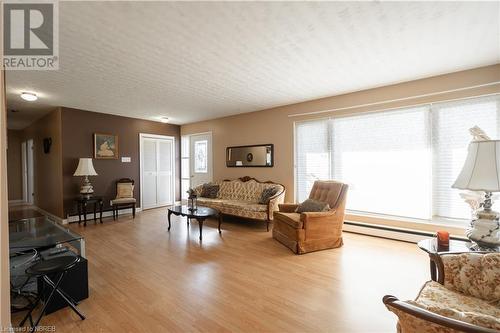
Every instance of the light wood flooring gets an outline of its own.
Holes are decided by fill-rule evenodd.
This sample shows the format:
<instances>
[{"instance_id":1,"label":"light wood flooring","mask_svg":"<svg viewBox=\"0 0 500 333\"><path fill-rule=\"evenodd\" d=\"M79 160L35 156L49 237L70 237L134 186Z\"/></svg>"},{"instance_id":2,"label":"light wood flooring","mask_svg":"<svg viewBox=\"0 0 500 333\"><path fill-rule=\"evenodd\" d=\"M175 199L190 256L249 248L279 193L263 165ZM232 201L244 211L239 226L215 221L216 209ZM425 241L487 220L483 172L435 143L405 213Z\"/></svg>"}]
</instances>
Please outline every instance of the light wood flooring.
<instances>
[{"instance_id":1,"label":"light wood flooring","mask_svg":"<svg viewBox=\"0 0 500 333\"><path fill-rule=\"evenodd\" d=\"M414 298L424 281L429 279L427 256L413 244L348 233L344 233L345 245L341 248L298 256L271 238L273 233L265 231L265 225L247 221L232 220L222 224L222 236L218 234L216 221L206 221L201 244L198 239L198 225L194 220L188 228L184 219L172 216L173 227L167 232L166 209L156 209L138 213L135 220L128 216L122 216L117 222L107 218L102 225L89 223L87 227L72 224L71 228L85 236L89 269L90 298L78 305L88 318L82 322L70 309L64 309L43 318L41 325L55 325L56 332L290 332L395 332L396 317L386 310L381 300L386 293L405 299ZM14 315L13 324L19 322L19 315Z\"/></svg>"}]
</instances>

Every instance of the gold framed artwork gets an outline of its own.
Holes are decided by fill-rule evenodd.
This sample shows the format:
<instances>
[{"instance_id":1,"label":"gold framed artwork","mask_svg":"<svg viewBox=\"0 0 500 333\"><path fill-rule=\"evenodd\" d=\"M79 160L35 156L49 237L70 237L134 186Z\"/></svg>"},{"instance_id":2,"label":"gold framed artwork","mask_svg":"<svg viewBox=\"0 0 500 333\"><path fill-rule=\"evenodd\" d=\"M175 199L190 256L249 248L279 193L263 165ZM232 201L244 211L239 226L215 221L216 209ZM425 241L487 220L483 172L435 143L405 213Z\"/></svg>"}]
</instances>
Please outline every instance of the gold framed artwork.
<instances>
[{"instance_id":1,"label":"gold framed artwork","mask_svg":"<svg viewBox=\"0 0 500 333\"><path fill-rule=\"evenodd\" d=\"M119 154L118 147L118 136L116 135L98 133L94 133L94 159L118 159Z\"/></svg>"}]
</instances>

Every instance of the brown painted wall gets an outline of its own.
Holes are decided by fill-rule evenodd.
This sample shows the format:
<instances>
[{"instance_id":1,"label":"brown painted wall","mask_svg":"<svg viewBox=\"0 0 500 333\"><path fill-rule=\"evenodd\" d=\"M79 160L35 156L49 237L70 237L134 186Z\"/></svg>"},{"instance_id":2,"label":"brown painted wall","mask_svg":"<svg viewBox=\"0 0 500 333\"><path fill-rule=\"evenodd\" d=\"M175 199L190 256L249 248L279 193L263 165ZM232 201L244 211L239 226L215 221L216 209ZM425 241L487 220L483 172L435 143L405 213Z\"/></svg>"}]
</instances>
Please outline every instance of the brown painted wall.
<instances>
[{"instance_id":1,"label":"brown painted wall","mask_svg":"<svg viewBox=\"0 0 500 333\"><path fill-rule=\"evenodd\" d=\"M109 207L109 201L116 196L115 181L120 178L127 177L135 180L134 196L140 206L139 133L143 133L174 136L176 141L176 200L180 199L180 126L150 121L67 108L61 108L62 114L62 126L63 148L62 160L63 170L64 216L76 214L76 207L73 198L78 194L82 179L73 175L80 157L93 157L93 134L97 132L118 135L119 157L131 157L131 163L122 163L121 159L115 160L93 160L94 167L99 176L89 177L96 193L105 197L105 209Z\"/></svg>"},{"instance_id":2,"label":"brown painted wall","mask_svg":"<svg viewBox=\"0 0 500 333\"><path fill-rule=\"evenodd\" d=\"M59 217L63 217L63 210L62 199L63 195L62 188L62 152L61 129L61 111L57 109L38 120L22 131L22 140L33 139L34 143L34 204L38 207L50 213ZM49 154L43 153L43 139L47 137L52 138L52 146Z\"/></svg>"},{"instance_id":3,"label":"brown painted wall","mask_svg":"<svg viewBox=\"0 0 500 333\"><path fill-rule=\"evenodd\" d=\"M7 154L8 182L8 196L9 200L22 200L22 164L21 153L22 131L16 130L8 130L8 147Z\"/></svg>"},{"instance_id":4,"label":"brown painted wall","mask_svg":"<svg viewBox=\"0 0 500 333\"><path fill-rule=\"evenodd\" d=\"M423 79L321 99L250 113L190 124L181 126L181 135L212 131L213 138L214 179L236 178L247 175L263 180L271 180L279 182L285 185L287 190L286 201L294 201L294 154L293 131L295 121L373 111L452 99L500 92L500 64ZM275 166L271 168L226 168L225 163L225 150L227 146L247 145L273 142L275 150ZM313 114L297 117L289 117L290 115L336 109L340 108L350 108L342 110ZM440 92L466 88L474 86L482 86L475 88L441 94L431 95ZM384 103L370 106L359 106L365 104L382 102ZM411 97L411 99L389 102L392 100ZM497 84L487 85L496 82Z\"/></svg>"}]
</instances>

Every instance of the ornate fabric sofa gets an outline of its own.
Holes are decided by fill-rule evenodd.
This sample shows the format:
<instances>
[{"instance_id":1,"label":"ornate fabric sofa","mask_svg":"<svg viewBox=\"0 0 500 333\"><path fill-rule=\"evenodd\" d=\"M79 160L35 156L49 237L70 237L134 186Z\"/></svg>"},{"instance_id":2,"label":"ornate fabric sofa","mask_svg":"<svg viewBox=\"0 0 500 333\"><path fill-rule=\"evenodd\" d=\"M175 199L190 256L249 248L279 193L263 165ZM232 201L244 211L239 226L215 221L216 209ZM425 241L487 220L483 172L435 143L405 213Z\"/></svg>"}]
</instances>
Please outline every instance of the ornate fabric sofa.
<instances>
[{"instance_id":1,"label":"ornate fabric sofa","mask_svg":"<svg viewBox=\"0 0 500 333\"><path fill-rule=\"evenodd\" d=\"M198 197L197 201L198 205L210 207L216 209L224 215L230 215L267 222L267 231L269 231L269 225L273 218L274 212L278 210L278 205L284 202L285 192L285 187L280 184L272 182L262 182L250 177L243 177L235 180L225 180L211 183L219 186L219 190L216 198L211 198L201 197L202 189L203 185L198 186L194 189ZM276 186L278 192L272 196L267 204L259 204L259 200L264 189Z\"/></svg>"},{"instance_id":2,"label":"ornate fabric sofa","mask_svg":"<svg viewBox=\"0 0 500 333\"><path fill-rule=\"evenodd\" d=\"M489 333L500 332L500 253L466 253L450 254L435 255L439 271L439 281L430 281L425 284L414 301L399 301L396 297L388 295L384 297L383 301L390 311L394 312L399 318L397 326L399 333L424 333L467 332Z\"/></svg>"}]
</instances>

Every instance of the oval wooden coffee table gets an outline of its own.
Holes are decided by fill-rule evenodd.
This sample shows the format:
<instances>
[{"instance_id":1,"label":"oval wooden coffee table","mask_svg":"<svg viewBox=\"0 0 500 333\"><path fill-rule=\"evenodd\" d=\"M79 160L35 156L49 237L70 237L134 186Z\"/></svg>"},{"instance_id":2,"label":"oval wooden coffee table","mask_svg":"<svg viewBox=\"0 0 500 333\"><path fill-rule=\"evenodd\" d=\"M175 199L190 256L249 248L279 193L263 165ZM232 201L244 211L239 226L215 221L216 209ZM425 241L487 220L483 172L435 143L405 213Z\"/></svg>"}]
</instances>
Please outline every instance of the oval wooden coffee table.
<instances>
[{"instance_id":1,"label":"oval wooden coffee table","mask_svg":"<svg viewBox=\"0 0 500 333\"><path fill-rule=\"evenodd\" d=\"M171 227L171 215L173 214L177 216L183 216L188 218L188 224L190 219L194 219L198 221L199 225L199 236L200 242L202 239L202 230L204 221L208 218L213 217L218 217L218 230L221 234L221 214L216 210L208 207L198 206L196 210L189 209L185 204L181 206L174 206L168 209L168 232Z\"/></svg>"}]
</instances>

